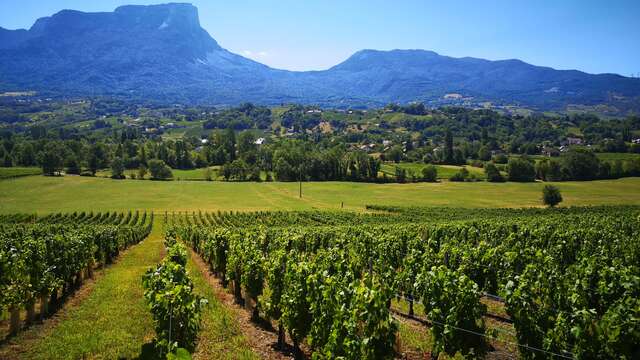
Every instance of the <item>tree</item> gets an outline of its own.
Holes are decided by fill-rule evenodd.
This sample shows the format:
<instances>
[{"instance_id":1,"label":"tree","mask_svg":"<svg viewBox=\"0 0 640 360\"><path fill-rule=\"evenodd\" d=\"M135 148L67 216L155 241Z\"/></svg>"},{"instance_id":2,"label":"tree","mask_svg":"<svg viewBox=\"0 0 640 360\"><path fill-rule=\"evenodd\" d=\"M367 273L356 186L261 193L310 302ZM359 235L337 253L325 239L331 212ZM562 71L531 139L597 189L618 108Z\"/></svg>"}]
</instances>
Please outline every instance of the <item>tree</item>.
<instances>
[{"instance_id":1,"label":"tree","mask_svg":"<svg viewBox=\"0 0 640 360\"><path fill-rule=\"evenodd\" d=\"M256 160L257 146L255 143L256 139L252 131L245 131L240 133L238 137L238 156L242 159L249 164L254 164Z\"/></svg>"},{"instance_id":2,"label":"tree","mask_svg":"<svg viewBox=\"0 0 640 360\"><path fill-rule=\"evenodd\" d=\"M495 164L491 162L489 162L485 164L484 169L486 178L488 182L504 182L505 180L504 178Z\"/></svg>"},{"instance_id":3,"label":"tree","mask_svg":"<svg viewBox=\"0 0 640 360\"><path fill-rule=\"evenodd\" d=\"M45 175L54 175L61 172L64 164L64 155L66 151L63 145L57 142L50 142L45 145L43 152L39 155L39 162L42 168Z\"/></svg>"},{"instance_id":4,"label":"tree","mask_svg":"<svg viewBox=\"0 0 640 360\"><path fill-rule=\"evenodd\" d=\"M425 166L422 170L422 175L423 181L430 182L436 182L437 180L437 168L433 165L427 165L429 166Z\"/></svg>"},{"instance_id":5,"label":"tree","mask_svg":"<svg viewBox=\"0 0 640 360\"><path fill-rule=\"evenodd\" d=\"M396 181L399 183L405 183L407 174L405 169L398 166L397 165L395 169L395 173Z\"/></svg>"},{"instance_id":6,"label":"tree","mask_svg":"<svg viewBox=\"0 0 640 360\"><path fill-rule=\"evenodd\" d=\"M228 127L225 131L223 138L223 147L229 157L230 162L231 161L235 160L236 156L236 138L234 128Z\"/></svg>"},{"instance_id":7,"label":"tree","mask_svg":"<svg viewBox=\"0 0 640 360\"><path fill-rule=\"evenodd\" d=\"M404 155L402 150L402 146L396 145L390 149L388 154L388 158L396 163L399 163L402 159Z\"/></svg>"},{"instance_id":8,"label":"tree","mask_svg":"<svg viewBox=\"0 0 640 360\"><path fill-rule=\"evenodd\" d=\"M81 172L81 168L80 163L75 155L72 155L67 158L65 162L66 169L66 173L69 174L79 175Z\"/></svg>"},{"instance_id":9,"label":"tree","mask_svg":"<svg viewBox=\"0 0 640 360\"><path fill-rule=\"evenodd\" d=\"M111 168L111 178L114 179L123 179L125 178L124 171L124 163L123 161L119 156L112 161Z\"/></svg>"},{"instance_id":10,"label":"tree","mask_svg":"<svg viewBox=\"0 0 640 360\"><path fill-rule=\"evenodd\" d=\"M478 152L478 158L483 161L487 161L491 160L491 156L492 156L490 149L486 146L481 146Z\"/></svg>"},{"instance_id":11,"label":"tree","mask_svg":"<svg viewBox=\"0 0 640 360\"><path fill-rule=\"evenodd\" d=\"M148 161L151 178L153 180L167 180L173 178L173 175L170 167L166 165L164 161L156 159Z\"/></svg>"},{"instance_id":12,"label":"tree","mask_svg":"<svg viewBox=\"0 0 640 360\"><path fill-rule=\"evenodd\" d=\"M13 165L13 160L11 156L7 153L4 158L2 167L12 167Z\"/></svg>"},{"instance_id":13,"label":"tree","mask_svg":"<svg viewBox=\"0 0 640 360\"><path fill-rule=\"evenodd\" d=\"M192 169L194 166L191 156L191 154L187 144L185 141L180 140L175 143L175 148L176 164L177 168L182 169Z\"/></svg>"},{"instance_id":14,"label":"tree","mask_svg":"<svg viewBox=\"0 0 640 360\"><path fill-rule=\"evenodd\" d=\"M453 137L452 133L450 129L447 129L445 135L444 161L447 164L453 164L454 162L453 138Z\"/></svg>"},{"instance_id":15,"label":"tree","mask_svg":"<svg viewBox=\"0 0 640 360\"><path fill-rule=\"evenodd\" d=\"M247 164L241 159L237 159L230 163L222 166L221 171L222 175L226 181L234 180L239 181L246 181L249 174L250 174L250 170Z\"/></svg>"},{"instance_id":16,"label":"tree","mask_svg":"<svg viewBox=\"0 0 640 360\"><path fill-rule=\"evenodd\" d=\"M536 172L534 166L528 159L522 158L513 158L509 160L508 167L508 180L518 182L531 182L535 181Z\"/></svg>"},{"instance_id":17,"label":"tree","mask_svg":"<svg viewBox=\"0 0 640 360\"><path fill-rule=\"evenodd\" d=\"M591 180L596 178L599 170L599 164L600 162L594 153L590 150L579 148L575 148L567 152L563 159L563 167L570 178L570 180Z\"/></svg>"},{"instance_id":18,"label":"tree","mask_svg":"<svg viewBox=\"0 0 640 360\"><path fill-rule=\"evenodd\" d=\"M560 191L558 188L552 185L546 185L543 189L543 204L548 206L553 207L563 201Z\"/></svg>"},{"instance_id":19,"label":"tree","mask_svg":"<svg viewBox=\"0 0 640 360\"><path fill-rule=\"evenodd\" d=\"M17 163L23 166L33 166L36 162L36 157L34 149L31 143L25 142L18 148Z\"/></svg>"},{"instance_id":20,"label":"tree","mask_svg":"<svg viewBox=\"0 0 640 360\"><path fill-rule=\"evenodd\" d=\"M89 157L88 163L90 171L94 175L98 170L107 166L108 160L107 151L105 145L101 143L96 143L91 147Z\"/></svg>"}]
</instances>

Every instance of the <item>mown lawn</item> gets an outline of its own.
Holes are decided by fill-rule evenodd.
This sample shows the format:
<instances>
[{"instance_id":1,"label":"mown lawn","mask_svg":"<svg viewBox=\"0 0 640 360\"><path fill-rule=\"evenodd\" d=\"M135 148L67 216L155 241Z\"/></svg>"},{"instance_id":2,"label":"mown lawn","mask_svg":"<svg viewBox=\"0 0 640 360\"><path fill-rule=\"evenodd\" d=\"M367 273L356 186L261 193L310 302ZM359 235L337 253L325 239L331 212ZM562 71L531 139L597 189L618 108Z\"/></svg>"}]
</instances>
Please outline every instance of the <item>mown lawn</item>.
<instances>
[{"instance_id":1,"label":"mown lawn","mask_svg":"<svg viewBox=\"0 0 640 360\"><path fill-rule=\"evenodd\" d=\"M311 182L302 184L303 198L298 198L299 184L276 182L250 183L191 181L174 181L166 182L79 177L52 177L32 176L0 181L0 213L33 212L39 213L85 211L126 211L138 209L153 210L160 213L178 211L229 211L320 209L339 208L344 202L344 208L360 210L367 204L410 206L491 207L518 207L541 206L541 191L545 183L489 183L485 182L467 183L450 182L405 184L378 184L343 182ZM556 183L565 199L562 205L640 204L640 178L624 178L626 179L583 182L566 182Z\"/></svg>"}]
</instances>

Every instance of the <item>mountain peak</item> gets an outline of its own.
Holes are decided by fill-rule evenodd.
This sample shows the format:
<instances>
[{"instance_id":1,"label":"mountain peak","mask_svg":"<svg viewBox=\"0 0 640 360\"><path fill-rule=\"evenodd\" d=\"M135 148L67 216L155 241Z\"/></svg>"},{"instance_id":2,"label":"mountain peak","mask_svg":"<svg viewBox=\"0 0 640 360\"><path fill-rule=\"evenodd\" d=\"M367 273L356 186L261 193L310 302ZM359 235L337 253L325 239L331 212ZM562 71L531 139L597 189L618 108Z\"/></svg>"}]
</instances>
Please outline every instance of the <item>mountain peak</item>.
<instances>
[{"instance_id":1,"label":"mountain peak","mask_svg":"<svg viewBox=\"0 0 640 360\"><path fill-rule=\"evenodd\" d=\"M344 70L355 71L366 70L372 68L392 68L401 65L406 65L415 66L436 60L442 57L434 51L411 49L397 49L386 51L369 49L365 49L357 52L343 62L333 67L332 70Z\"/></svg>"},{"instance_id":2,"label":"mountain peak","mask_svg":"<svg viewBox=\"0 0 640 360\"><path fill-rule=\"evenodd\" d=\"M412 49L382 51L368 49L359 51L340 64L328 70L311 72L291 72L273 69L225 50L201 27L196 6L185 3L171 3L159 5L118 7L114 12L89 13L67 10L39 20L28 30L0 30L0 92L30 90L53 94L94 95L111 95L179 102L194 102L216 104L230 104L248 101L265 104L292 102L350 105L421 101L439 105L446 94L457 93L479 102L490 101L499 104L517 104L539 109L564 109L571 105L594 105L605 104L619 113L640 109L640 80L608 75L592 75L574 71L561 71L530 65L518 60L493 61L473 58L454 58L431 51Z\"/></svg>"},{"instance_id":3,"label":"mountain peak","mask_svg":"<svg viewBox=\"0 0 640 360\"><path fill-rule=\"evenodd\" d=\"M129 5L118 7L114 12L115 15L130 22L154 22L154 26L159 19L163 21L157 26L163 29L173 26L177 26L194 29L200 29L198 9L190 3L169 3L168 4L152 5L145 6L143 5Z\"/></svg>"}]
</instances>

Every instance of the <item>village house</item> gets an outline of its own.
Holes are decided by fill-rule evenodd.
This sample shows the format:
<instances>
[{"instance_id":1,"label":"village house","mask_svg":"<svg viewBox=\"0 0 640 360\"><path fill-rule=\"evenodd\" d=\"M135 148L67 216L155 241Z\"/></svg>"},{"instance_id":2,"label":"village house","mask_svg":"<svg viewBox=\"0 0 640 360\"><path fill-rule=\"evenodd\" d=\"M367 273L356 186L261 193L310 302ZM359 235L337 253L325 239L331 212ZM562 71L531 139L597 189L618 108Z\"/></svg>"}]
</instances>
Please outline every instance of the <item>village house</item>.
<instances>
[{"instance_id":1,"label":"village house","mask_svg":"<svg viewBox=\"0 0 640 360\"><path fill-rule=\"evenodd\" d=\"M567 137L566 140L566 145L581 145L583 144L583 140L581 138L573 137Z\"/></svg>"}]
</instances>

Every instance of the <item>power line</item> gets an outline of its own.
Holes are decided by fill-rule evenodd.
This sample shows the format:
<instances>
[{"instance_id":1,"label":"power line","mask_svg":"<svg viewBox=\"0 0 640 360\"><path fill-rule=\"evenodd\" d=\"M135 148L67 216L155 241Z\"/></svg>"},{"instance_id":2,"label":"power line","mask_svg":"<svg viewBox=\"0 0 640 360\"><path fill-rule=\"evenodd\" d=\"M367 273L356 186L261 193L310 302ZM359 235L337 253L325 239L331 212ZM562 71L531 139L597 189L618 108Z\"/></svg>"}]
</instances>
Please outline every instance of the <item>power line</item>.
<instances>
[{"instance_id":1,"label":"power line","mask_svg":"<svg viewBox=\"0 0 640 360\"><path fill-rule=\"evenodd\" d=\"M507 344L525 348L529 350L541 352L550 355L556 356L567 359L574 360L574 355L567 351L563 351L568 355L557 353L523 344L521 344L514 342L500 339L496 337L475 331L458 327L427 318L426 317L426 321L458 330L497 341ZM413 300L416 303L420 304L424 306L421 301ZM399 295L400 298L408 299L403 296Z\"/></svg>"}]
</instances>

